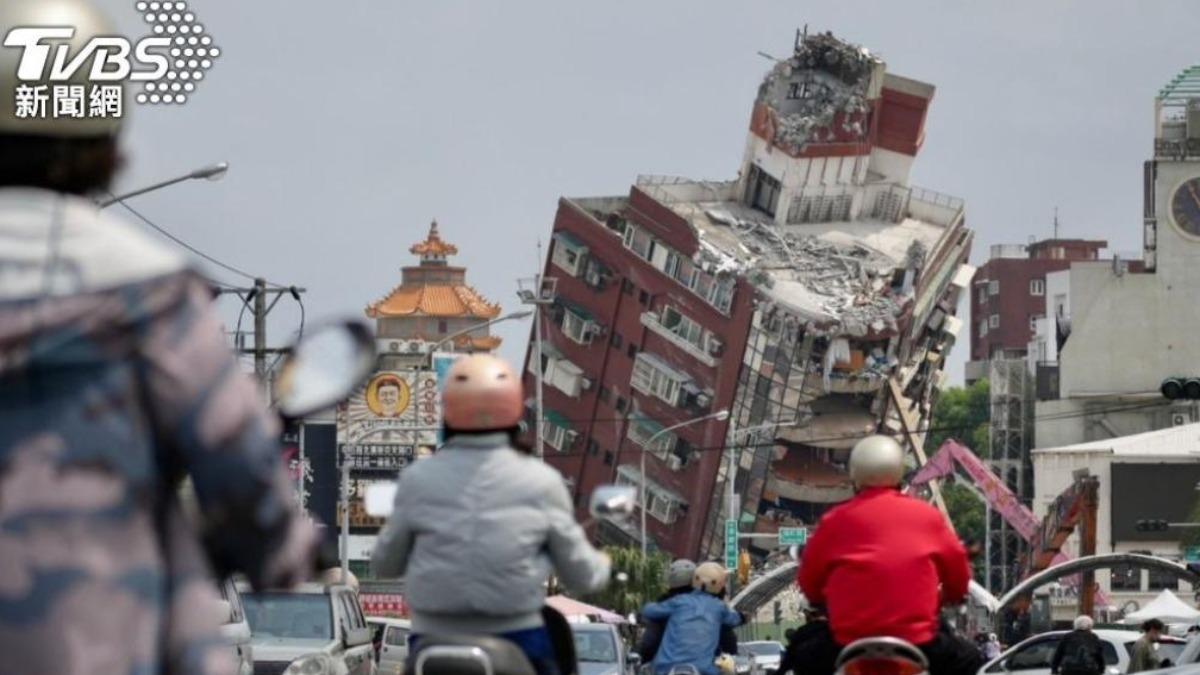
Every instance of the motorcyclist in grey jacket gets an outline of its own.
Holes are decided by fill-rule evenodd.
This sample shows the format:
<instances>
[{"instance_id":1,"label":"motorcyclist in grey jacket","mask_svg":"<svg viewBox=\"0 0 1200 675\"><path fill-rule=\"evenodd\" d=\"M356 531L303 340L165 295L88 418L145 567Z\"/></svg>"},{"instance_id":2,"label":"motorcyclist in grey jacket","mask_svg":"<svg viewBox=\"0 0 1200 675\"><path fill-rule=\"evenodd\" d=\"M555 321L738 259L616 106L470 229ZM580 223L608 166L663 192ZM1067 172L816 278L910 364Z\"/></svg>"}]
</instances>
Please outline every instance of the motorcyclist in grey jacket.
<instances>
[{"instance_id":1,"label":"motorcyclist in grey jacket","mask_svg":"<svg viewBox=\"0 0 1200 675\"><path fill-rule=\"evenodd\" d=\"M610 560L590 545L574 517L571 499L561 475L549 466L511 447L510 432L523 417L522 383L506 362L488 354L461 357L449 372L443 398L447 442L435 455L410 465L400 476L392 515L380 535L371 562L379 577L405 577L417 652L421 635L477 633L503 636L519 644L540 672L553 672L553 651L542 618L546 581L552 570L569 589L589 593L605 587L610 575Z\"/></svg>"}]
</instances>

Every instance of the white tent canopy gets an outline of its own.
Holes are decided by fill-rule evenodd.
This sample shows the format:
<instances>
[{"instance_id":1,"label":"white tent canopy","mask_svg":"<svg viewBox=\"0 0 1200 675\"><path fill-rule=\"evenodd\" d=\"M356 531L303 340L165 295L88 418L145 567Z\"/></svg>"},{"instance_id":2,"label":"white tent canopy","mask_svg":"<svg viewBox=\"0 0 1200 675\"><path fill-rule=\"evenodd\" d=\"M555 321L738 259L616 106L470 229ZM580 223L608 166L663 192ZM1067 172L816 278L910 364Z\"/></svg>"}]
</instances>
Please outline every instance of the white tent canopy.
<instances>
[{"instance_id":1,"label":"white tent canopy","mask_svg":"<svg viewBox=\"0 0 1200 675\"><path fill-rule=\"evenodd\" d=\"M1154 617L1167 623L1191 623L1200 620L1200 611L1189 606L1169 590L1163 590L1156 598L1144 607L1125 616L1124 622L1128 624L1139 624Z\"/></svg>"}]
</instances>

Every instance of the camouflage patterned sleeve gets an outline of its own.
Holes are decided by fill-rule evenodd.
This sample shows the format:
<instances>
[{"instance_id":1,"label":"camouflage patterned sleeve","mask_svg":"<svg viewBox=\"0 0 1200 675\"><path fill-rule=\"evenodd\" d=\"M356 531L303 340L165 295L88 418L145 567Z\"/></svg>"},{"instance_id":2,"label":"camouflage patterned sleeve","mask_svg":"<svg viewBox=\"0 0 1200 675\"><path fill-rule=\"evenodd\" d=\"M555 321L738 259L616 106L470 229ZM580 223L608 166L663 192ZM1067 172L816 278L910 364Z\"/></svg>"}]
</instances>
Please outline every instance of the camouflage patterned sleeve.
<instances>
[{"instance_id":1,"label":"camouflage patterned sleeve","mask_svg":"<svg viewBox=\"0 0 1200 675\"><path fill-rule=\"evenodd\" d=\"M306 579L312 569L317 539L312 527L297 509L281 461L278 422L267 409L253 380L242 372L227 346L206 285L189 274L158 283L153 293L176 291L171 301L163 303L145 319L139 344L146 398L168 464L176 464L191 477L204 520L204 541L218 574L242 571L255 587L287 585Z\"/></svg>"}]
</instances>

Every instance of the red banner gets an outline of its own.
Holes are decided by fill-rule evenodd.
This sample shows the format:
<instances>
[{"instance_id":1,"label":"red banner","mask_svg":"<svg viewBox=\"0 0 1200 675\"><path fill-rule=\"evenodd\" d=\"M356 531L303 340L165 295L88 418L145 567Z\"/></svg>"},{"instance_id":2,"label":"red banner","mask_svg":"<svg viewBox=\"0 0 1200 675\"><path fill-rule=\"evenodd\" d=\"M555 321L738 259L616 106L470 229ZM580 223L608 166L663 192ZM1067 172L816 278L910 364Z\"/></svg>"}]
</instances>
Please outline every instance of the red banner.
<instances>
[{"instance_id":1,"label":"red banner","mask_svg":"<svg viewBox=\"0 0 1200 675\"><path fill-rule=\"evenodd\" d=\"M409 608L402 595L398 594L374 593L360 593L360 600L364 613L368 616L374 616L394 618L409 618Z\"/></svg>"}]
</instances>

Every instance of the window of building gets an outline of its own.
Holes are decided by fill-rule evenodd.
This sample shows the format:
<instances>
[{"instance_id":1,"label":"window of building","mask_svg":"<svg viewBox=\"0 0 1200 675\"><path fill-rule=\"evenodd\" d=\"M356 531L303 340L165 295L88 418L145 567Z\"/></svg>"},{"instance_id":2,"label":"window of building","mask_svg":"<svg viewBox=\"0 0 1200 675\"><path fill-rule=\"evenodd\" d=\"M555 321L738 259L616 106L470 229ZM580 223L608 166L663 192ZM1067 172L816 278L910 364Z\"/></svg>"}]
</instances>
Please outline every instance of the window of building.
<instances>
[{"instance_id":1,"label":"window of building","mask_svg":"<svg viewBox=\"0 0 1200 675\"><path fill-rule=\"evenodd\" d=\"M1000 322L1000 316L997 314L992 314L989 318L989 326L991 329L995 329L999 328Z\"/></svg>"},{"instance_id":2,"label":"window of building","mask_svg":"<svg viewBox=\"0 0 1200 675\"><path fill-rule=\"evenodd\" d=\"M662 315L662 325L673 333L689 343L697 347L702 347L703 329L697 322L679 312L675 307L668 306L663 309Z\"/></svg>"},{"instance_id":3,"label":"window of building","mask_svg":"<svg viewBox=\"0 0 1200 675\"><path fill-rule=\"evenodd\" d=\"M620 349L623 343L623 337L618 333L614 331L611 336L610 341L611 345L616 349Z\"/></svg>"},{"instance_id":4,"label":"window of building","mask_svg":"<svg viewBox=\"0 0 1200 675\"><path fill-rule=\"evenodd\" d=\"M645 487L646 501L647 499L646 513L663 523L670 524L677 520L684 506L677 498L665 491L660 486L648 481ZM641 487L640 473L630 467L623 466L618 468L617 479L617 484L637 487ZM641 493L639 488L639 502Z\"/></svg>"},{"instance_id":5,"label":"window of building","mask_svg":"<svg viewBox=\"0 0 1200 675\"><path fill-rule=\"evenodd\" d=\"M562 451L567 447L570 435L569 430L548 418L543 420L542 433L544 442L557 450Z\"/></svg>"},{"instance_id":6,"label":"window of building","mask_svg":"<svg viewBox=\"0 0 1200 675\"><path fill-rule=\"evenodd\" d=\"M781 190L781 185L780 181L771 176L757 166L751 165L747 186L747 201L750 206L772 216L776 213Z\"/></svg>"},{"instance_id":7,"label":"window of building","mask_svg":"<svg viewBox=\"0 0 1200 675\"><path fill-rule=\"evenodd\" d=\"M615 407L618 412L624 413L629 405L626 398L618 396L617 398Z\"/></svg>"},{"instance_id":8,"label":"window of building","mask_svg":"<svg viewBox=\"0 0 1200 675\"><path fill-rule=\"evenodd\" d=\"M598 443L594 440L589 440L587 448L587 451L590 456L597 456L599 449Z\"/></svg>"},{"instance_id":9,"label":"window of building","mask_svg":"<svg viewBox=\"0 0 1200 675\"><path fill-rule=\"evenodd\" d=\"M645 306L649 304L650 300L650 296L648 292L644 290L639 290L639 303Z\"/></svg>"},{"instance_id":10,"label":"window of building","mask_svg":"<svg viewBox=\"0 0 1200 675\"><path fill-rule=\"evenodd\" d=\"M647 395L652 395L671 405L679 405L683 385L689 378L674 370L658 359L649 354L641 353L636 358L631 379L631 386L636 390Z\"/></svg>"},{"instance_id":11,"label":"window of building","mask_svg":"<svg viewBox=\"0 0 1200 675\"><path fill-rule=\"evenodd\" d=\"M579 277L584 268L584 263L588 249L584 244L569 233L564 231L555 232L551 256L551 262L574 277Z\"/></svg>"},{"instance_id":12,"label":"window of building","mask_svg":"<svg viewBox=\"0 0 1200 675\"><path fill-rule=\"evenodd\" d=\"M1158 591L1165 590L1178 591L1179 587L1179 579L1175 576L1157 569L1150 569L1148 572L1148 589L1151 591Z\"/></svg>"},{"instance_id":13,"label":"window of building","mask_svg":"<svg viewBox=\"0 0 1200 675\"><path fill-rule=\"evenodd\" d=\"M1044 296L1045 292L1045 279L1032 279L1030 282L1030 294L1033 296Z\"/></svg>"},{"instance_id":14,"label":"window of building","mask_svg":"<svg viewBox=\"0 0 1200 675\"><path fill-rule=\"evenodd\" d=\"M1118 565L1111 568L1111 589L1114 591L1141 591L1141 570L1135 567Z\"/></svg>"},{"instance_id":15,"label":"window of building","mask_svg":"<svg viewBox=\"0 0 1200 675\"><path fill-rule=\"evenodd\" d=\"M439 334L444 334L448 333L448 322L445 320L439 320L438 328Z\"/></svg>"},{"instance_id":16,"label":"window of building","mask_svg":"<svg viewBox=\"0 0 1200 675\"><path fill-rule=\"evenodd\" d=\"M601 386L598 391L598 398L603 402L607 404L611 402L611 391L607 387Z\"/></svg>"},{"instance_id":17,"label":"window of building","mask_svg":"<svg viewBox=\"0 0 1200 675\"><path fill-rule=\"evenodd\" d=\"M983 304L987 302L988 296L988 291L987 284L980 284L978 287L978 303Z\"/></svg>"},{"instance_id":18,"label":"window of building","mask_svg":"<svg viewBox=\"0 0 1200 675\"><path fill-rule=\"evenodd\" d=\"M979 326L978 332L980 337L984 337L988 335L988 329L989 325L987 320L985 319L980 321Z\"/></svg>"},{"instance_id":19,"label":"window of building","mask_svg":"<svg viewBox=\"0 0 1200 675\"><path fill-rule=\"evenodd\" d=\"M990 280L988 283L988 294L994 296L999 294L1000 283L999 280Z\"/></svg>"},{"instance_id":20,"label":"window of building","mask_svg":"<svg viewBox=\"0 0 1200 675\"><path fill-rule=\"evenodd\" d=\"M647 417L638 416L631 418L626 435L635 443L662 458L674 449L678 441L678 437L669 432L663 433L663 425L656 421ZM654 438L653 446L647 445Z\"/></svg>"},{"instance_id":21,"label":"window of building","mask_svg":"<svg viewBox=\"0 0 1200 675\"><path fill-rule=\"evenodd\" d=\"M580 315L570 309L563 310L563 318L561 327L562 331L568 338L577 343L587 345L591 343L594 332L594 324L591 319Z\"/></svg>"},{"instance_id":22,"label":"window of building","mask_svg":"<svg viewBox=\"0 0 1200 675\"><path fill-rule=\"evenodd\" d=\"M627 348L627 356L632 359L636 357L638 350L636 344L630 343Z\"/></svg>"},{"instance_id":23,"label":"window of building","mask_svg":"<svg viewBox=\"0 0 1200 675\"><path fill-rule=\"evenodd\" d=\"M632 295L634 289L634 285L629 279L623 278L621 282L621 291L627 295Z\"/></svg>"},{"instance_id":24,"label":"window of building","mask_svg":"<svg viewBox=\"0 0 1200 675\"><path fill-rule=\"evenodd\" d=\"M610 466L612 465L614 460L614 456L612 451L605 451L604 456L604 464Z\"/></svg>"}]
</instances>

